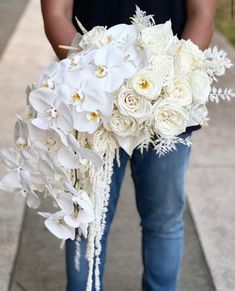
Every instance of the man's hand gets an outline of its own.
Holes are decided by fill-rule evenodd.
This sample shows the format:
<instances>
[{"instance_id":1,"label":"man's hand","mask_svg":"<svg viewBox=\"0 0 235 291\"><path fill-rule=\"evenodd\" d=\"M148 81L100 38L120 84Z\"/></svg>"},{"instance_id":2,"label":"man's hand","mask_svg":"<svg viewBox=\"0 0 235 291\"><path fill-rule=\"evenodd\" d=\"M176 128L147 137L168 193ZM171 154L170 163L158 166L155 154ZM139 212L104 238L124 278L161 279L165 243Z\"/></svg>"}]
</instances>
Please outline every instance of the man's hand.
<instances>
[{"instance_id":1,"label":"man's hand","mask_svg":"<svg viewBox=\"0 0 235 291\"><path fill-rule=\"evenodd\" d=\"M214 26L214 18L216 11L216 0L186 0L187 10L187 22L182 35L182 39L191 39L194 43L198 45L200 49L205 50L209 45L213 34Z\"/></svg>"},{"instance_id":2,"label":"man's hand","mask_svg":"<svg viewBox=\"0 0 235 291\"><path fill-rule=\"evenodd\" d=\"M73 0L41 0L41 5L44 22L44 26L46 35L59 59L64 59L67 55L67 51L62 49L58 48L58 45L70 45L74 36L75 36L76 30L72 22Z\"/></svg>"}]
</instances>

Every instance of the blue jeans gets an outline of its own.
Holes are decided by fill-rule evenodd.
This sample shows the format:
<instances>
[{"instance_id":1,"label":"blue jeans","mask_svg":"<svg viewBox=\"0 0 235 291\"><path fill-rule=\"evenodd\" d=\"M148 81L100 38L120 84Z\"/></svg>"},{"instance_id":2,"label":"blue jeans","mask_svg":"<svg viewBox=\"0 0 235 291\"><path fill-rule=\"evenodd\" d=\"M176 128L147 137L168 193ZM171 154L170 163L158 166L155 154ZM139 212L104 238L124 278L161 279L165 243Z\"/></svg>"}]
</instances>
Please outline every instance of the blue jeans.
<instances>
[{"instance_id":1,"label":"blue jeans","mask_svg":"<svg viewBox=\"0 0 235 291\"><path fill-rule=\"evenodd\" d=\"M177 151L173 151L162 157L158 156L153 149L145 150L142 156L139 150L135 149L131 158L120 148L120 157L121 165L119 168L115 159L114 164L114 171L112 179L110 201L106 219L107 223L105 231L102 240L102 247L100 271L101 277L101 290L103 290L103 277L105 264L107 240L108 235L114 215L127 162L130 158L132 177L134 182L137 208L141 219L142 237L142 258L144 270L142 278L142 291L176 291L180 265L182 257L184 236L183 214L185 205L184 181L191 148L182 144L177 144ZM75 244L73 240L66 240L67 291L85 291L88 269L88 264L85 258L86 244L86 240L81 239L81 249L80 272L76 271L74 266ZM190 132L179 135L184 138L191 135Z\"/></svg>"}]
</instances>

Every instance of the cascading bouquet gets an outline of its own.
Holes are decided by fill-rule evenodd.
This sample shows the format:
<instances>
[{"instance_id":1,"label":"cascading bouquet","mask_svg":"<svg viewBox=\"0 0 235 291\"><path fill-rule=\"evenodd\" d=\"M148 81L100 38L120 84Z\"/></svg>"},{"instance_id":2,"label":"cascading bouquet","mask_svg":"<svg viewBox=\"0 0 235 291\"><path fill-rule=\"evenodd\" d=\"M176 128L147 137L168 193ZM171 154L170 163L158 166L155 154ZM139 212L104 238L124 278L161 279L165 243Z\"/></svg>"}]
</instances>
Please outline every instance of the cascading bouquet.
<instances>
[{"instance_id":1,"label":"cascading bouquet","mask_svg":"<svg viewBox=\"0 0 235 291\"><path fill-rule=\"evenodd\" d=\"M92 273L95 268L95 282L96 290L100 290L99 273L99 257L101 250L101 240L105 227L105 220L109 198L113 164L113 160L118 157L118 150L121 146L130 156L134 148L139 147L141 151L151 145L155 148L156 154L163 155L174 149L177 142L190 146L190 140L179 136L189 126L206 124L208 120L207 102L234 97L234 93L230 90L215 89L212 85L216 78L224 74L226 69L232 66L225 53L214 48L203 52L189 40L180 40L173 34L170 21L156 26L152 15L147 15L137 7L136 14L131 18L132 24L120 24L109 28L98 26L87 32L79 22L79 24L84 34L79 44L82 50L78 52L78 48L70 48L74 51L64 60L50 64L41 74L37 83L27 90L27 109L24 118L18 116L15 127L15 147L0 150L0 158L10 172L0 182L0 190L20 193L24 196L29 207L38 208L42 199L48 196L57 207L56 213L39 212L45 219L45 226L57 237L63 240L70 239L79 241L82 235L88 239L87 257L89 264L89 272L87 286L88 291L92 289ZM79 257L79 243L77 254Z\"/></svg>"}]
</instances>

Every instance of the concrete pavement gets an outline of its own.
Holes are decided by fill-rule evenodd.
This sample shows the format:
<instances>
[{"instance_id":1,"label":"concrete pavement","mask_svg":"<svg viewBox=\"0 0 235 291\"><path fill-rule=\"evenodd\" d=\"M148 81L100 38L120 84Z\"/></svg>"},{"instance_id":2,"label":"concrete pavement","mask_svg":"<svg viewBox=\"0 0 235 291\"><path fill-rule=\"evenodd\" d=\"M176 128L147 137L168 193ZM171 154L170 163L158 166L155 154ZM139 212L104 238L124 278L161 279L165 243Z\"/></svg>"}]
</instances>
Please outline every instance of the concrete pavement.
<instances>
[{"instance_id":1,"label":"concrete pavement","mask_svg":"<svg viewBox=\"0 0 235 291\"><path fill-rule=\"evenodd\" d=\"M10 0L12 1L6 0L1 0L0 3L0 24L1 22L0 29L0 55L1 55L8 41L9 37L13 31L28 1L29 0Z\"/></svg>"},{"instance_id":2,"label":"concrete pavement","mask_svg":"<svg viewBox=\"0 0 235 291\"><path fill-rule=\"evenodd\" d=\"M235 290L235 97L229 102L223 102L219 105L212 103L209 107L210 125L202 130L198 131L193 137L193 147L190 168L188 173L187 186L187 190L190 207L200 239L204 253L216 287L218 291L231 291ZM225 38L216 32L212 44L225 50L231 59L233 64L235 64L235 48L228 44ZM217 87L223 87L232 88L235 92L235 67L233 67L228 74L223 77Z\"/></svg>"},{"instance_id":3,"label":"concrete pavement","mask_svg":"<svg viewBox=\"0 0 235 291\"><path fill-rule=\"evenodd\" d=\"M185 252L179 289L183 291L214 291L213 281L218 291L235 290L234 270L235 266L234 249L235 237L233 224L234 218L234 194L235 190L234 171L234 142L235 136L233 127L234 121L234 100L230 103L224 103L219 106L211 105L210 110L211 122L209 127L194 133L193 138L194 142L187 182L187 192L193 219L187 207L185 214ZM29 209L24 212L24 206L22 198L17 196L11 197L0 194L0 229L1 233L0 242L0 291L23 291L60 291L64 290L65 280L64 257L59 248L59 243L42 225L42 221L35 212ZM9 146L11 142L15 114L23 110L25 103L23 93L26 85L35 79L40 69L52 60L52 54L49 46L43 34L39 3L35 0L31 0L12 36L2 56L0 64L0 89L2 99L0 113L2 124L0 146ZM139 220L135 207L133 187L128 166L114 223L110 236L106 277L107 290L117 291L122 290L129 291L140 290L141 265L140 254L140 235ZM215 35L215 42L223 45L224 49L229 51L231 57L235 57L234 49L229 46L220 35ZM233 87L234 71L223 80L223 86ZM17 251L24 213L25 214L19 247ZM209 271L205 260L204 254L209 265ZM224 136L220 141L217 136ZM8 87L9 82L15 86ZM15 50L16 46L18 48L16 57ZM200 243L198 237L197 232L200 236Z\"/></svg>"},{"instance_id":4,"label":"concrete pavement","mask_svg":"<svg viewBox=\"0 0 235 291\"><path fill-rule=\"evenodd\" d=\"M39 71L51 61L53 55L50 47L44 35L40 10L40 4L38 0L30 1L15 29L11 34L11 36L6 45L7 34L3 35L3 39L1 39L1 48L5 47L0 59L0 83L1 105L0 109L1 129L0 147L10 146L13 141L13 131L16 114L23 112L25 105L25 96L24 92L27 85L33 83ZM0 270L0 290L4 291L8 290L18 246L24 212L24 201L20 196L1 193L0 198ZM1 3L1 21L5 22L9 22L12 28L17 22L14 18L19 12L13 13L13 1L5 1ZM0 166L0 176L4 175L4 170ZM10 5L12 13L8 14ZM6 25L1 23L1 27L6 27ZM4 11L4 3L6 8Z\"/></svg>"}]
</instances>

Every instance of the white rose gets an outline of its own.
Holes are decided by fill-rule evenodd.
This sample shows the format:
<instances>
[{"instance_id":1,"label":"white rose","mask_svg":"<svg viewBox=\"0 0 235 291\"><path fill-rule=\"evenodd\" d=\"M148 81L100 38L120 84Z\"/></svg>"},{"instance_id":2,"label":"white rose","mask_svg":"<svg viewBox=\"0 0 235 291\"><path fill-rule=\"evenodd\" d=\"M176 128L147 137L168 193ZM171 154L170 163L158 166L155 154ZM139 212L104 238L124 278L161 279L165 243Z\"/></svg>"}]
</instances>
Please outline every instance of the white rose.
<instances>
[{"instance_id":1,"label":"white rose","mask_svg":"<svg viewBox=\"0 0 235 291\"><path fill-rule=\"evenodd\" d=\"M122 87L119 92L116 101L116 105L120 112L124 115L131 116L135 118L138 122L142 122L146 120L147 118L151 116L151 113L152 107L151 103L144 98L139 95L138 95L132 90L126 87Z\"/></svg>"},{"instance_id":2,"label":"white rose","mask_svg":"<svg viewBox=\"0 0 235 291\"><path fill-rule=\"evenodd\" d=\"M132 78L131 83L132 88L134 89L136 93L144 97L149 100L153 100L157 98L160 95L163 83L162 76L159 72L147 70L144 70L140 71Z\"/></svg>"},{"instance_id":3,"label":"white rose","mask_svg":"<svg viewBox=\"0 0 235 291\"><path fill-rule=\"evenodd\" d=\"M107 30L105 27L101 26L96 26L91 30L84 34L79 44L80 47L84 49L91 47L99 48L103 46L105 44L109 43L109 39L107 34Z\"/></svg>"},{"instance_id":4,"label":"white rose","mask_svg":"<svg viewBox=\"0 0 235 291\"><path fill-rule=\"evenodd\" d=\"M129 116L123 115L116 109L114 109L113 112L111 119L109 122L104 122L104 127L109 130L113 131L115 134L116 135L122 137L126 137L136 135L137 131L138 125L136 121L133 117Z\"/></svg>"},{"instance_id":5,"label":"white rose","mask_svg":"<svg viewBox=\"0 0 235 291\"><path fill-rule=\"evenodd\" d=\"M199 70L196 70L191 73L191 88L194 102L198 103L202 103L202 104L208 101L208 97L211 90L211 85L209 76L206 73Z\"/></svg>"},{"instance_id":6,"label":"white rose","mask_svg":"<svg viewBox=\"0 0 235 291\"><path fill-rule=\"evenodd\" d=\"M196 45L190 40L184 41L186 40L180 40L180 45L178 46L174 60L175 71L179 73L181 72L186 73L191 72L195 69L201 68L203 65L203 61L204 57L203 52L199 49L200 48Z\"/></svg>"},{"instance_id":7,"label":"white rose","mask_svg":"<svg viewBox=\"0 0 235 291\"><path fill-rule=\"evenodd\" d=\"M178 135L186 130L187 123L189 119L189 116L187 111L181 106L179 104L177 101L169 99L164 99L156 102L153 109L153 127L155 132L161 136L166 138L170 138L174 136Z\"/></svg>"},{"instance_id":8,"label":"white rose","mask_svg":"<svg viewBox=\"0 0 235 291\"><path fill-rule=\"evenodd\" d=\"M154 55L152 55L150 61L150 66L153 70L158 71L162 74L164 81L166 81L166 82L173 79L174 73L174 61L173 57L165 55L158 56Z\"/></svg>"},{"instance_id":9,"label":"white rose","mask_svg":"<svg viewBox=\"0 0 235 291\"><path fill-rule=\"evenodd\" d=\"M189 82L180 78L175 78L171 89L169 90L170 94L170 97L166 97L168 98L175 99L178 104L182 106L186 106L191 104L193 100L190 86Z\"/></svg>"},{"instance_id":10,"label":"white rose","mask_svg":"<svg viewBox=\"0 0 235 291\"><path fill-rule=\"evenodd\" d=\"M159 54L161 54L169 48L169 43L171 43L174 38L173 33L171 27L171 21L168 21L163 24L156 25L149 27L147 27L141 30L141 39L140 43L141 47L147 48L150 49L153 54L161 55Z\"/></svg>"}]
</instances>

